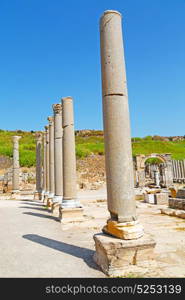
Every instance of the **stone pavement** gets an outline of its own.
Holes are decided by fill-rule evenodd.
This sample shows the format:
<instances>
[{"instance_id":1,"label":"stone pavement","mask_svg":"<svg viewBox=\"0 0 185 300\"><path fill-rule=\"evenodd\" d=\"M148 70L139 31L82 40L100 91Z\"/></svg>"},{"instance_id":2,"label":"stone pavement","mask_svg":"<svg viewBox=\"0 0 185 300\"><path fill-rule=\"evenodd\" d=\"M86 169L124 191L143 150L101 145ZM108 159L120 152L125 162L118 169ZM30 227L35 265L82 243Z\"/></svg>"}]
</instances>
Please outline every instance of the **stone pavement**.
<instances>
[{"instance_id":1,"label":"stone pavement","mask_svg":"<svg viewBox=\"0 0 185 300\"><path fill-rule=\"evenodd\" d=\"M92 259L94 247L94 242L92 236L92 232L88 232L84 235L76 230L62 231L60 223L38 202L24 199L20 201L14 200L0 200L0 277L83 277L105 277L103 273L99 271Z\"/></svg>"},{"instance_id":2,"label":"stone pavement","mask_svg":"<svg viewBox=\"0 0 185 300\"><path fill-rule=\"evenodd\" d=\"M94 252L94 247L93 234L100 232L108 217L107 206L105 199L106 195L104 190L98 191L80 191L79 193L81 202L84 206L84 222L78 225L72 224L61 229L61 225L55 217L43 206L41 202L31 200L33 196L27 197L21 200L0 200L0 277L61 277L65 278L74 277L83 278L88 277L95 278L106 277L95 264L92 259ZM150 265L139 269L133 266L127 270L128 277L185 277L185 220L160 214L160 210L163 206L149 204L137 201L137 212L140 222L144 227L146 233L150 233L157 243L155 249L155 256L156 260Z\"/></svg>"}]
</instances>

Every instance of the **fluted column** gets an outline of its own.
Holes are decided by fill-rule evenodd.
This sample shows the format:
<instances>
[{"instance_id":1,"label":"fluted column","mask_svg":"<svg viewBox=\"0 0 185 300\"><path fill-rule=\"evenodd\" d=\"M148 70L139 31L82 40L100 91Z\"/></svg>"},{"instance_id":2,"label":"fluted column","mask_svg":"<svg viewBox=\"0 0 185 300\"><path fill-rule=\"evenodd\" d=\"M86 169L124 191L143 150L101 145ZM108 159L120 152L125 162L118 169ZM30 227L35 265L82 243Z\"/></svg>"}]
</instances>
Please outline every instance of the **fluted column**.
<instances>
[{"instance_id":1,"label":"fluted column","mask_svg":"<svg viewBox=\"0 0 185 300\"><path fill-rule=\"evenodd\" d=\"M53 104L54 118L54 169L55 175L54 173L55 179L55 194L53 199L53 203L62 203L63 193L63 175L62 148L63 131L62 126L62 105L60 104Z\"/></svg>"},{"instance_id":2,"label":"fluted column","mask_svg":"<svg viewBox=\"0 0 185 300\"><path fill-rule=\"evenodd\" d=\"M22 137L20 136L14 136L12 137L13 141L13 165L12 188L12 193L14 194L18 194L20 190L19 181L20 168L19 161L19 139Z\"/></svg>"},{"instance_id":3,"label":"fluted column","mask_svg":"<svg viewBox=\"0 0 185 300\"><path fill-rule=\"evenodd\" d=\"M42 199L42 135L39 131L37 134L36 132L36 191L34 197L37 201L37 199L40 200Z\"/></svg>"},{"instance_id":4,"label":"fluted column","mask_svg":"<svg viewBox=\"0 0 185 300\"><path fill-rule=\"evenodd\" d=\"M126 76L123 44L121 14L116 11L107 11L103 14L100 23L101 57L102 82L103 113L105 148L106 174L107 182L107 193L108 207L111 217L103 231L124 239L137 238L143 235L142 226L138 224L136 213L136 207L134 189L133 164L131 144L131 139L129 113ZM134 234L127 234L128 223L132 228Z\"/></svg>"},{"instance_id":5,"label":"fluted column","mask_svg":"<svg viewBox=\"0 0 185 300\"><path fill-rule=\"evenodd\" d=\"M55 191L54 178L54 126L53 117L48 117L49 125L49 192L48 199L52 200L54 196Z\"/></svg>"}]
</instances>

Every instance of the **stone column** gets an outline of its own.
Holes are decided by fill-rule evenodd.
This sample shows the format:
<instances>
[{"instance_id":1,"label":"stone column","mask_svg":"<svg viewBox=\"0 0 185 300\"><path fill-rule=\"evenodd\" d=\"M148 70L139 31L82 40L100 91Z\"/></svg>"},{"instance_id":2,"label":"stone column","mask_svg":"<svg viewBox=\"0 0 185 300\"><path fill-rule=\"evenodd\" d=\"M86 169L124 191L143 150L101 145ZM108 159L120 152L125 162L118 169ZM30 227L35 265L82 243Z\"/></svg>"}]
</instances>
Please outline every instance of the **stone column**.
<instances>
[{"instance_id":1,"label":"stone column","mask_svg":"<svg viewBox=\"0 0 185 300\"><path fill-rule=\"evenodd\" d=\"M94 258L97 264L101 267L103 271L109 275L123 275L126 266L137 261L138 253L142 252L143 244L147 248L154 247L154 243L143 238L143 226L139 224L136 214L136 207L134 189L133 166L129 114L127 88L122 33L121 14L116 11L105 11L100 22L101 60L102 76L103 119L104 123L105 157L107 185L107 193L108 209L110 213L110 218L103 230L106 234L94 236L96 251ZM133 240L131 243L123 240ZM109 251L109 242L112 252ZM130 252L129 257L127 256L126 252Z\"/></svg>"},{"instance_id":2,"label":"stone column","mask_svg":"<svg viewBox=\"0 0 185 300\"><path fill-rule=\"evenodd\" d=\"M46 192L46 132L43 132L43 165L42 180L42 201L44 198L44 196Z\"/></svg>"},{"instance_id":3,"label":"stone column","mask_svg":"<svg viewBox=\"0 0 185 300\"><path fill-rule=\"evenodd\" d=\"M15 198L19 198L20 194L19 177L20 173L19 156L19 139L22 137L20 136L14 136L12 137L13 141L13 170L12 177L12 197Z\"/></svg>"},{"instance_id":4,"label":"stone column","mask_svg":"<svg viewBox=\"0 0 185 300\"><path fill-rule=\"evenodd\" d=\"M36 190L34 195L34 199L37 200L41 200L42 198L42 135L39 131L37 134L36 132Z\"/></svg>"},{"instance_id":5,"label":"stone column","mask_svg":"<svg viewBox=\"0 0 185 300\"><path fill-rule=\"evenodd\" d=\"M116 228L122 224L123 225L122 238L124 238L124 224L128 222L135 229L135 239L143 235L143 231L137 220L136 211L136 206L134 192L134 184L132 162L132 156L131 141L130 126L128 102L126 76L123 50L123 46L121 22L121 17L120 13L113 11L106 11L101 19L100 29L101 31L101 54L102 76L103 117L104 125L105 151L107 182L107 192L108 208L110 212L111 218L106 227L105 230L109 232L113 226ZM126 231L129 226L126 226Z\"/></svg>"},{"instance_id":6,"label":"stone column","mask_svg":"<svg viewBox=\"0 0 185 300\"><path fill-rule=\"evenodd\" d=\"M62 209L60 210L61 214L61 218L64 219L64 215L74 215L74 210L77 217L81 217L82 208L77 197L77 193L76 170L76 166L75 143L74 127L73 104L73 100L70 96L62 99L62 114L63 136L63 192ZM78 214L79 211L79 216Z\"/></svg>"},{"instance_id":7,"label":"stone column","mask_svg":"<svg viewBox=\"0 0 185 300\"><path fill-rule=\"evenodd\" d=\"M54 122L53 117L48 117L49 125L49 188L48 203L48 207L51 207L53 198L54 196L55 191L54 178Z\"/></svg>"},{"instance_id":8,"label":"stone column","mask_svg":"<svg viewBox=\"0 0 185 300\"><path fill-rule=\"evenodd\" d=\"M46 188L44 198L44 202L47 203L47 201L49 193L49 186L50 188L49 183L49 126L47 126L49 125L45 126L45 135L46 143L45 148L46 146L45 151L46 151L45 154L45 166L46 168L45 167L46 173Z\"/></svg>"},{"instance_id":9,"label":"stone column","mask_svg":"<svg viewBox=\"0 0 185 300\"><path fill-rule=\"evenodd\" d=\"M62 140L63 136L62 119L62 105L60 104L53 104L54 118L54 157L55 187L55 194L53 200L53 205L52 209L53 213L56 210L58 212L59 205L61 205L63 196L63 173L62 152Z\"/></svg>"},{"instance_id":10,"label":"stone column","mask_svg":"<svg viewBox=\"0 0 185 300\"><path fill-rule=\"evenodd\" d=\"M155 170L154 173L154 182L156 186L156 187L160 187L160 179L159 175L160 175L158 170Z\"/></svg>"}]
</instances>

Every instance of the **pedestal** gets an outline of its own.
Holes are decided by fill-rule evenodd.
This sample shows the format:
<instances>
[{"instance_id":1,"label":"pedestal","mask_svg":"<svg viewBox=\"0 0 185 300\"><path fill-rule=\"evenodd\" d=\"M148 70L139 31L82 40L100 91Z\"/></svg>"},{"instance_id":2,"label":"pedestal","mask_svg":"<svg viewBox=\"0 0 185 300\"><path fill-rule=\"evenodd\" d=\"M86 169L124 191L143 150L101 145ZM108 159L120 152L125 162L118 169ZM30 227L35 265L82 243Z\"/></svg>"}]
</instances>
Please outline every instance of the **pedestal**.
<instances>
[{"instance_id":1,"label":"pedestal","mask_svg":"<svg viewBox=\"0 0 185 300\"><path fill-rule=\"evenodd\" d=\"M74 208L64 208L60 207L59 210L59 217L62 225L63 224L78 222L82 222L83 220L83 209L82 207Z\"/></svg>"},{"instance_id":2,"label":"pedestal","mask_svg":"<svg viewBox=\"0 0 185 300\"><path fill-rule=\"evenodd\" d=\"M52 202L51 210L54 216L59 217L60 215L60 211L59 210L61 206L61 203L54 202L53 204Z\"/></svg>"},{"instance_id":3,"label":"pedestal","mask_svg":"<svg viewBox=\"0 0 185 300\"><path fill-rule=\"evenodd\" d=\"M35 192L34 195L34 200L42 200L42 193L40 192Z\"/></svg>"},{"instance_id":4,"label":"pedestal","mask_svg":"<svg viewBox=\"0 0 185 300\"><path fill-rule=\"evenodd\" d=\"M124 276L127 271L128 273L129 266L136 266L141 267L149 265L154 258L154 249L156 242L149 236L145 234L144 236L136 240L124 240L109 236L110 235L102 234L95 234L94 237L96 252L93 258L96 264L101 268L103 272L109 276Z\"/></svg>"}]
</instances>

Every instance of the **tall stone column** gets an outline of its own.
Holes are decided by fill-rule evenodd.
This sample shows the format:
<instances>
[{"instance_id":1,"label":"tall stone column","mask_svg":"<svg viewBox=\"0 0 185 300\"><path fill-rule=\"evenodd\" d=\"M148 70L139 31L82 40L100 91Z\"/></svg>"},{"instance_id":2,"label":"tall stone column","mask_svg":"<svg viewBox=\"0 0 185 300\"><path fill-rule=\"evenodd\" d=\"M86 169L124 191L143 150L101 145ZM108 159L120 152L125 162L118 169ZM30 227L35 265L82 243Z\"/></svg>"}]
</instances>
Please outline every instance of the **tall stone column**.
<instances>
[{"instance_id":1,"label":"tall stone column","mask_svg":"<svg viewBox=\"0 0 185 300\"><path fill-rule=\"evenodd\" d=\"M101 31L101 55L102 77L103 116L104 126L105 152L106 165L107 183L107 195L108 207L111 217L105 229L108 232L112 235L114 230L120 230L121 238L126 238L123 231L127 230L128 226L124 226L128 221L133 231L135 227L135 239L143 235L143 231L137 220L136 211L136 207L134 191L134 181L133 177L131 139L127 89L126 75L123 48L121 17L120 13L113 11L106 11L101 19L100 29Z\"/></svg>"},{"instance_id":2,"label":"tall stone column","mask_svg":"<svg viewBox=\"0 0 185 300\"><path fill-rule=\"evenodd\" d=\"M43 132L43 166L42 181L42 199L43 201L44 197L46 190L46 132Z\"/></svg>"},{"instance_id":3,"label":"tall stone column","mask_svg":"<svg viewBox=\"0 0 185 300\"><path fill-rule=\"evenodd\" d=\"M77 197L77 193L76 170L76 164L75 143L74 126L73 103L73 99L70 97L66 97L62 99L62 114L63 136L63 196L61 214L61 218L64 219L65 211L68 216L71 214L74 216L76 214L77 217L81 217L82 208ZM74 213L75 210L75 214Z\"/></svg>"},{"instance_id":4,"label":"tall stone column","mask_svg":"<svg viewBox=\"0 0 185 300\"><path fill-rule=\"evenodd\" d=\"M101 57L102 77L103 118L104 124L105 156L107 187L107 195L108 209L110 213L110 218L103 230L107 235L95 235L94 238L96 247L95 262L100 265L104 272L110 275L123 274L126 265L137 261L138 253L142 252L143 244L147 248L151 246L151 241L143 240L143 226L138 223L136 212L136 207L134 189L133 164L131 144L130 124L129 115L127 88L122 32L121 15L118 11L105 11L101 19L100 24ZM109 242L112 246L112 252L109 251ZM126 251L130 251L130 257L126 256ZM131 243L126 240L133 240ZM154 244L152 241L152 249ZM121 255L125 256L125 260ZM138 243L137 239L141 240Z\"/></svg>"},{"instance_id":5,"label":"tall stone column","mask_svg":"<svg viewBox=\"0 0 185 300\"><path fill-rule=\"evenodd\" d=\"M21 137L22 136L14 136L12 137L13 141L13 170L12 177L12 197L15 198L19 198L20 189L19 182L20 169L19 160L19 141Z\"/></svg>"},{"instance_id":6,"label":"tall stone column","mask_svg":"<svg viewBox=\"0 0 185 300\"><path fill-rule=\"evenodd\" d=\"M48 117L49 125L49 188L48 203L48 207L51 207L53 198L54 196L55 191L54 174L54 122L53 117Z\"/></svg>"},{"instance_id":7,"label":"tall stone column","mask_svg":"<svg viewBox=\"0 0 185 300\"><path fill-rule=\"evenodd\" d=\"M34 197L35 200L41 200L42 198L42 135L39 131L37 134L36 132L36 189Z\"/></svg>"},{"instance_id":8,"label":"tall stone column","mask_svg":"<svg viewBox=\"0 0 185 300\"><path fill-rule=\"evenodd\" d=\"M53 104L54 118L54 169L55 175L54 173L55 179L55 194L53 199L53 203L52 212L57 211L58 214L59 210L59 206L57 205L61 205L63 196L63 164L62 159L63 161L62 152L62 141L63 137L62 118L62 105L60 104Z\"/></svg>"},{"instance_id":9,"label":"tall stone column","mask_svg":"<svg viewBox=\"0 0 185 300\"><path fill-rule=\"evenodd\" d=\"M50 184L49 186L49 176L50 178L49 173L49 127L47 124L45 127L45 135L46 143L45 148L46 146L45 151L45 162L46 178L46 188L44 198L44 202L47 203L47 199L48 199Z\"/></svg>"}]
</instances>

